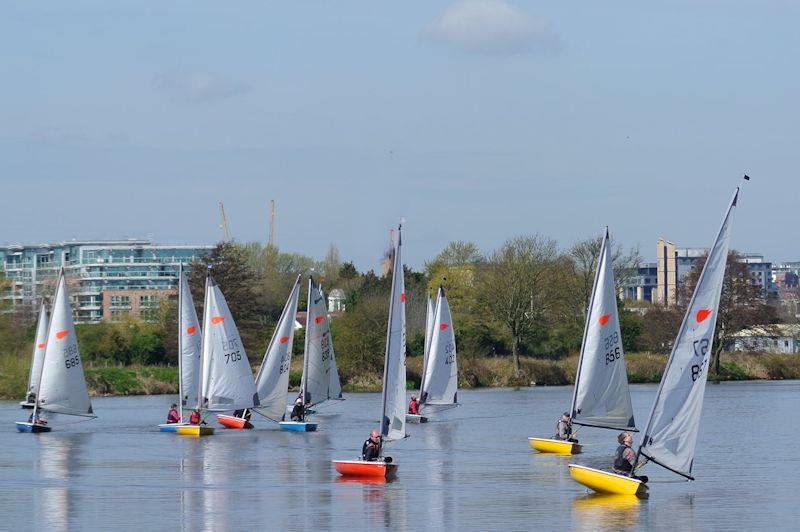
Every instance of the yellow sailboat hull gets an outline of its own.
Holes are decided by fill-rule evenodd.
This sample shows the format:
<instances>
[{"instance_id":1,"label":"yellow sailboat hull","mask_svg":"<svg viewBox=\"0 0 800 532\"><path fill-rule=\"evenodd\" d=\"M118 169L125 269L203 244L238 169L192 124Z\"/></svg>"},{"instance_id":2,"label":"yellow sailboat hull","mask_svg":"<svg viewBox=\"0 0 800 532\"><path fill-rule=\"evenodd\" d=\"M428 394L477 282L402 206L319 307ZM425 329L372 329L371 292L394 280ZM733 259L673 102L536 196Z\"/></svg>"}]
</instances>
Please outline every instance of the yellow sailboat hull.
<instances>
[{"instance_id":1,"label":"yellow sailboat hull","mask_svg":"<svg viewBox=\"0 0 800 532\"><path fill-rule=\"evenodd\" d=\"M647 493L647 486L639 480L629 477L584 466L573 464L569 464L570 474L575 481L598 493L621 495L643 495Z\"/></svg>"},{"instance_id":2,"label":"yellow sailboat hull","mask_svg":"<svg viewBox=\"0 0 800 532\"><path fill-rule=\"evenodd\" d=\"M530 446L534 449L540 452L545 453L566 454L564 455L579 454L582 448L580 444L561 440L528 437Z\"/></svg>"},{"instance_id":3,"label":"yellow sailboat hull","mask_svg":"<svg viewBox=\"0 0 800 532\"><path fill-rule=\"evenodd\" d=\"M210 435L214 434L214 428L209 426L187 425L183 425L178 427L177 428L177 433L181 435L198 436L203 436Z\"/></svg>"}]
</instances>

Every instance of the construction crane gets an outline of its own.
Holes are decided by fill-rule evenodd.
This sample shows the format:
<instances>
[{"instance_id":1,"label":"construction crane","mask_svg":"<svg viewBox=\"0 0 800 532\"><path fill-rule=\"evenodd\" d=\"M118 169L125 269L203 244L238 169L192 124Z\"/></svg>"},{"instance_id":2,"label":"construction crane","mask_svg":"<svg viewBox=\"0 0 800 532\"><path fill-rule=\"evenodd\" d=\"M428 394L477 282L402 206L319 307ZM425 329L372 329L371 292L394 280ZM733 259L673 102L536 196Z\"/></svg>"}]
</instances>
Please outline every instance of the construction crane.
<instances>
[{"instance_id":1,"label":"construction crane","mask_svg":"<svg viewBox=\"0 0 800 532\"><path fill-rule=\"evenodd\" d=\"M271 200L270 201L269 229L268 244L268 249L272 249L274 244L274 234L275 212L275 199Z\"/></svg>"},{"instance_id":2,"label":"construction crane","mask_svg":"<svg viewBox=\"0 0 800 532\"><path fill-rule=\"evenodd\" d=\"M219 226L223 231L224 239L223 237L223 242L230 242L231 240L228 223L225 212L223 202L219 202L219 205L221 213L221 218L222 222Z\"/></svg>"}]
</instances>

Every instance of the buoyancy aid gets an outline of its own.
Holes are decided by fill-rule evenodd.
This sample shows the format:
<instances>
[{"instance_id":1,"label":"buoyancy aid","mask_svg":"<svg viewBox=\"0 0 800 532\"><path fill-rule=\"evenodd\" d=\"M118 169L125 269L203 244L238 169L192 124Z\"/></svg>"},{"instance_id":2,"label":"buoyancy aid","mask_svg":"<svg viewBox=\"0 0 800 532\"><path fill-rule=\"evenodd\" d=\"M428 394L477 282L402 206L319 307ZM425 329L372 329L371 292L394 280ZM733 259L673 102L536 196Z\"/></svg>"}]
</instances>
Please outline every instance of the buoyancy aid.
<instances>
[{"instance_id":1,"label":"buoyancy aid","mask_svg":"<svg viewBox=\"0 0 800 532\"><path fill-rule=\"evenodd\" d=\"M624 458L624 453L626 449L630 449L630 447L625 445L619 445L615 453L614 464L614 469L619 471L630 472L633 470L633 466L628 460Z\"/></svg>"}]
</instances>

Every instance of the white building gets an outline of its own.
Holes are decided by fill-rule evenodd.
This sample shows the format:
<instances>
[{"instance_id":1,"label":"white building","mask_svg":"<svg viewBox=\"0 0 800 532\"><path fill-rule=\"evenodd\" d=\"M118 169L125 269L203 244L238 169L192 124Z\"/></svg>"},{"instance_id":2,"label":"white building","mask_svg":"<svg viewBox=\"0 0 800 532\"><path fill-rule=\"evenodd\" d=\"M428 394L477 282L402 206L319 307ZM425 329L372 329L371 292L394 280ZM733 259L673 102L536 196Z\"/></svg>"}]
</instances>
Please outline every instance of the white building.
<instances>
[{"instance_id":1,"label":"white building","mask_svg":"<svg viewBox=\"0 0 800 532\"><path fill-rule=\"evenodd\" d=\"M345 302L346 298L343 290L336 288L329 293L328 298L328 312L332 314L345 311Z\"/></svg>"},{"instance_id":2,"label":"white building","mask_svg":"<svg viewBox=\"0 0 800 532\"><path fill-rule=\"evenodd\" d=\"M759 352L790 354L800 352L800 324L776 324L770 325L755 326L738 332L734 334L728 344L728 351Z\"/></svg>"}]
</instances>

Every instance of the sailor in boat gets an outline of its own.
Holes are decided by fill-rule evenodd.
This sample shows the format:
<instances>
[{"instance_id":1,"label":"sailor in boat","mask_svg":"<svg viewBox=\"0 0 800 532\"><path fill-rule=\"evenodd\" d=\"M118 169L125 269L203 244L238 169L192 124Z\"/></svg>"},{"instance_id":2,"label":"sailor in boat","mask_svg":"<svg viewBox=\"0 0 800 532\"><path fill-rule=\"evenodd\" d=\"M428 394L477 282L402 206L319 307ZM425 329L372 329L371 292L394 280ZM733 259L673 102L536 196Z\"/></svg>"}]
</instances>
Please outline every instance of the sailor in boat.
<instances>
[{"instance_id":1,"label":"sailor in boat","mask_svg":"<svg viewBox=\"0 0 800 532\"><path fill-rule=\"evenodd\" d=\"M26 402L30 404L34 404L36 401L36 394L33 389L33 387L31 387L26 397Z\"/></svg>"},{"instance_id":2,"label":"sailor in boat","mask_svg":"<svg viewBox=\"0 0 800 532\"><path fill-rule=\"evenodd\" d=\"M623 432L618 435L619 445L616 450L614 459L613 472L620 475L630 476L632 478L637 479L644 483L648 481L648 476L638 476L634 474L636 466L636 453L632 448L633 438L630 432Z\"/></svg>"},{"instance_id":3,"label":"sailor in boat","mask_svg":"<svg viewBox=\"0 0 800 532\"><path fill-rule=\"evenodd\" d=\"M305 409L303 404L302 397L298 397L295 401L290 417L291 420L297 422L303 422L305 415Z\"/></svg>"},{"instance_id":4,"label":"sailor in boat","mask_svg":"<svg viewBox=\"0 0 800 532\"><path fill-rule=\"evenodd\" d=\"M250 409L240 409L235 411L234 410L233 416L242 419L249 422L251 419L251 413Z\"/></svg>"},{"instance_id":5,"label":"sailor in boat","mask_svg":"<svg viewBox=\"0 0 800 532\"><path fill-rule=\"evenodd\" d=\"M180 423L181 419L177 409L177 404L172 404L168 413L166 424Z\"/></svg>"},{"instance_id":6,"label":"sailor in boat","mask_svg":"<svg viewBox=\"0 0 800 532\"><path fill-rule=\"evenodd\" d=\"M375 461L379 459L382 443L381 436L377 430L372 430L368 439L364 443L362 449L362 459L366 461Z\"/></svg>"},{"instance_id":7,"label":"sailor in boat","mask_svg":"<svg viewBox=\"0 0 800 532\"><path fill-rule=\"evenodd\" d=\"M408 414L420 415L419 414L419 403L416 396L412 394L408 409Z\"/></svg>"},{"instance_id":8,"label":"sailor in boat","mask_svg":"<svg viewBox=\"0 0 800 532\"><path fill-rule=\"evenodd\" d=\"M561 417L557 422L556 429L556 434L554 439L576 443L578 443L578 439L574 438L571 421L568 413L564 412Z\"/></svg>"},{"instance_id":9,"label":"sailor in boat","mask_svg":"<svg viewBox=\"0 0 800 532\"><path fill-rule=\"evenodd\" d=\"M47 425L47 422L41 419L39 411L34 412L36 413L32 412L29 417L28 422L29 423L30 423L38 425Z\"/></svg>"},{"instance_id":10,"label":"sailor in boat","mask_svg":"<svg viewBox=\"0 0 800 532\"><path fill-rule=\"evenodd\" d=\"M192 411L189 422L190 425L200 425L201 421L201 417L200 413L198 409L196 409Z\"/></svg>"}]
</instances>

